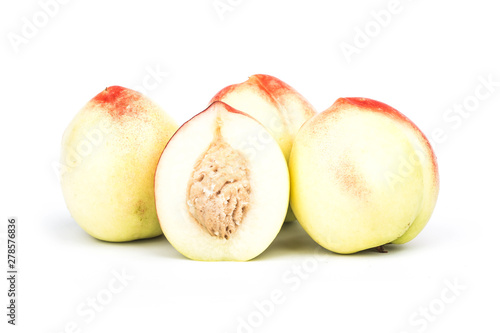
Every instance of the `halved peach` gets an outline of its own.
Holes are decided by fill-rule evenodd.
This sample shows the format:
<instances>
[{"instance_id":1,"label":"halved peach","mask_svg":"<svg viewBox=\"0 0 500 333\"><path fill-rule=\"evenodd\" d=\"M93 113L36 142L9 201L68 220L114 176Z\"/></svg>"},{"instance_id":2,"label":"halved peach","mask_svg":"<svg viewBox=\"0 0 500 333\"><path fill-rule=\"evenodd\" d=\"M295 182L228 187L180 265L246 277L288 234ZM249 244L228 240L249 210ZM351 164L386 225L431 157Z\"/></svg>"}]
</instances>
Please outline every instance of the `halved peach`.
<instances>
[{"instance_id":1,"label":"halved peach","mask_svg":"<svg viewBox=\"0 0 500 333\"><path fill-rule=\"evenodd\" d=\"M279 146L263 126L249 115L236 110L222 102L214 102L205 110L188 121L176 132L167 145L156 168L155 191L157 211L162 230L169 241L179 252L191 259L209 261L222 260L243 261L252 259L264 251L277 235L283 222L288 206L289 192L289 179L287 165Z\"/></svg>"}]
</instances>

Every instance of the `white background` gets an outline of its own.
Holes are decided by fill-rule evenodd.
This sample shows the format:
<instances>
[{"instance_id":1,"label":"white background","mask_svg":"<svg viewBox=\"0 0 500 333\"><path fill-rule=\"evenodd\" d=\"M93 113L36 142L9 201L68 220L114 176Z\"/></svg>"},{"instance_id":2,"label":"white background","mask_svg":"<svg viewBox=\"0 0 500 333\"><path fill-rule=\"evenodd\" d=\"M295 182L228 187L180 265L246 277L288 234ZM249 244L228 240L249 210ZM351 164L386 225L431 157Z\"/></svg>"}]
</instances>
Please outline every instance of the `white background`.
<instances>
[{"instance_id":1,"label":"white background","mask_svg":"<svg viewBox=\"0 0 500 333\"><path fill-rule=\"evenodd\" d=\"M1 34L1 161L1 194L2 270L6 270L6 217L19 217L19 266L18 327L6 325L7 286L5 277L0 284L1 325L13 332L72 332L73 321L80 332L395 332L488 332L499 331L499 302L498 237L500 233L499 200L500 47L498 9L491 0L459 1L401 0L395 13L381 27L374 14L391 7L391 0L363 1L307 1L221 0L231 8L220 16L210 1L70 1L57 7L45 23L40 1L3 1L0 10ZM370 97L391 105L407 115L431 138L438 156L442 187L436 209L426 229L407 245L389 246L387 255L368 251L353 255L339 255L320 249L296 223L286 225L270 248L253 261L244 263L207 263L190 261L175 251L164 237L116 245L92 239L73 221L65 205L53 164L59 160L61 136L66 126L84 104L107 86L115 84L138 89L154 70L161 72L157 81L150 81L146 93L180 123L204 109L212 96L224 86L243 81L254 73L272 74L296 88L321 112L342 96ZM16 47L10 41L15 35L22 39L27 20L41 26ZM90 315L88 302L96 297L109 302ZM121 286L114 274L124 274L129 278L109 300L109 288ZM340 46L350 44L359 49L347 58ZM359 30L369 29L369 41L362 40ZM280 295L279 302L269 306L274 294ZM452 110L457 106L465 110L462 116Z\"/></svg>"}]
</instances>

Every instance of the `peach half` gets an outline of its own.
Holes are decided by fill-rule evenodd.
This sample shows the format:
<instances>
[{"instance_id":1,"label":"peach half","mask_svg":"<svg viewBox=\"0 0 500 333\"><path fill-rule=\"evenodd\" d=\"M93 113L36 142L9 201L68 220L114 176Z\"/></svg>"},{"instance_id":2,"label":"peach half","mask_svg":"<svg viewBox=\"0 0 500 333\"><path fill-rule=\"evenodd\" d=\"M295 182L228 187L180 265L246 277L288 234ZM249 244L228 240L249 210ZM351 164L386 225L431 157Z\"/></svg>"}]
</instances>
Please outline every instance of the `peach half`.
<instances>
[{"instance_id":1,"label":"peach half","mask_svg":"<svg viewBox=\"0 0 500 333\"><path fill-rule=\"evenodd\" d=\"M250 115L264 125L278 143L287 161L288 161L293 142L296 134L304 122L316 114L314 107L300 94L293 88L289 85L275 77L269 75L257 74L250 77L247 81L225 87L214 96L211 101L222 101L233 107ZM296 220L290 209L285 220L289 221Z\"/></svg>"},{"instance_id":2,"label":"peach half","mask_svg":"<svg viewBox=\"0 0 500 333\"><path fill-rule=\"evenodd\" d=\"M304 124L297 135L292 150L289 163L291 179L291 205L298 220L311 237L323 247L337 253L352 253L390 243L405 243L416 237L429 220L436 203L439 189L439 179L436 157L427 139L414 123L395 109L385 104L365 98L340 98L330 108L314 117Z\"/></svg>"},{"instance_id":3,"label":"peach half","mask_svg":"<svg viewBox=\"0 0 500 333\"><path fill-rule=\"evenodd\" d=\"M171 244L183 255L194 260L211 261L227 260L232 261L245 261L256 257L268 247L280 230L287 210L289 199L289 177L287 165L279 146L263 126L250 116L235 109L222 102L214 102L206 109L188 121L174 134L165 148L157 167L155 182L155 194L158 217L164 234Z\"/></svg>"},{"instance_id":4,"label":"peach half","mask_svg":"<svg viewBox=\"0 0 500 333\"><path fill-rule=\"evenodd\" d=\"M120 242L159 236L162 232L157 218L154 197L154 174L158 160L167 142L178 127L172 119L157 105L139 92L118 86L112 86L107 88L92 99L78 112L65 131L62 140L61 162L63 166L61 170L61 184L65 201L72 216L85 231L97 239L114 242Z\"/></svg>"}]
</instances>

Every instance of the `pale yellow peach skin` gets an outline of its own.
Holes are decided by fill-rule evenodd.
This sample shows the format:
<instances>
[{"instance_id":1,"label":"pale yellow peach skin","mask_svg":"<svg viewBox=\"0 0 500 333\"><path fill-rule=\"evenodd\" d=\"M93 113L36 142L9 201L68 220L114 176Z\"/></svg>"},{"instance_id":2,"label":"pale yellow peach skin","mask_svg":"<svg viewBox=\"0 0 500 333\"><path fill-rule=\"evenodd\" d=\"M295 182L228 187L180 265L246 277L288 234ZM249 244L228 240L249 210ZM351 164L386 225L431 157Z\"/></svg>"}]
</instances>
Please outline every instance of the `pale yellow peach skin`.
<instances>
[{"instance_id":1,"label":"pale yellow peach skin","mask_svg":"<svg viewBox=\"0 0 500 333\"><path fill-rule=\"evenodd\" d=\"M338 253L352 253L390 243L404 243L414 238L424 227L430 218L436 202L439 189L439 179L436 158L429 143L423 134L409 119L388 105L365 98L340 98L330 108L314 117L304 124L298 133L292 149L289 163L291 180L291 205L298 220L313 239L325 248Z\"/></svg>"},{"instance_id":2,"label":"pale yellow peach skin","mask_svg":"<svg viewBox=\"0 0 500 333\"><path fill-rule=\"evenodd\" d=\"M154 195L154 174L158 160L167 142L177 128L175 122L158 106L145 96L135 91L117 86L113 86L105 89L86 104L68 126L63 136L61 159L61 185L67 206L74 219L86 232L97 239L114 242L121 242L158 236L162 233L156 214Z\"/></svg>"},{"instance_id":3,"label":"pale yellow peach skin","mask_svg":"<svg viewBox=\"0 0 500 333\"><path fill-rule=\"evenodd\" d=\"M303 123L316 114L314 107L300 94L293 88L289 85L273 76L261 74L253 75L246 81L242 83L231 85L223 89L214 96L211 101L222 101L236 109L244 112L256 119L267 129L278 143L287 161L288 161L292 145L296 134ZM285 220L289 221L296 220L290 209Z\"/></svg>"}]
</instances>

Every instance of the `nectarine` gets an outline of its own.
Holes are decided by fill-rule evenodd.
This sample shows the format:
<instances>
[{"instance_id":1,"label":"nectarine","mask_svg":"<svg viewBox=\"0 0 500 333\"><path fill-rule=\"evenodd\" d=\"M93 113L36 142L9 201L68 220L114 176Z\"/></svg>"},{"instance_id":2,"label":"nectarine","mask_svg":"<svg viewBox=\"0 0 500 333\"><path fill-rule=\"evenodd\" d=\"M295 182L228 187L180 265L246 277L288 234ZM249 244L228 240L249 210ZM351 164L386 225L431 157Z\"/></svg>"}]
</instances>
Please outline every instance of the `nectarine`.
<instances>
[{"instance_id":1,"label":"nectarine","mask_svg":"<svg viewBox=\"0 0 500 333\"><path fill-rule=\"evenodd\" d=\"M157 105L145 96L135 91L118 86L112 86L105 89L86 104L70 123L63 135L61 161L66 166L61 176L61 183L64 197L69 211L78 224L88 233L96 238L107 241L118 242L158 236L162 233L157 218L154 199L154 174L160 155L169 139L177 128L173 120Z\"/></svg>"},{"instance_id":2,"label":"nectarine","mask_svg":"<svg viewBox=\"0 0 500 333\"><path fill-rule=\"evenodd\" d=\"M291 180L291 205L298 220L313 239L325 248L338 253L351 253L389 243L404 243L414 238L424 227L432 214L438 196L439 182L436 158L426 137L407 117L388 105L365 98L340 98L328 109L312 118L302 126L295 140L289 161Z\"/></svg>"}]
</instances>

